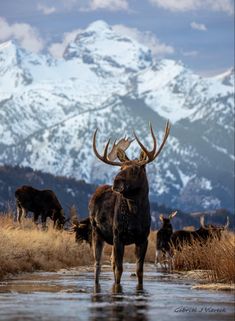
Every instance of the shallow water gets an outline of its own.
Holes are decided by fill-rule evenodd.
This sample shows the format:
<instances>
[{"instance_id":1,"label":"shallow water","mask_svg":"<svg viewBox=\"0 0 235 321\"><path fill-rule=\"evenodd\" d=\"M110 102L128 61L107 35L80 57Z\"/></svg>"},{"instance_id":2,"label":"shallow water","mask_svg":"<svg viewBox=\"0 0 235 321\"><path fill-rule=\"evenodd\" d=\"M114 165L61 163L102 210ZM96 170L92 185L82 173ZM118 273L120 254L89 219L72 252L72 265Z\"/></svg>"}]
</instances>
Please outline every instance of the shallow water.
<instances>
[{"instance_id":1,"label":"shallow water","mask_svg":"<svg viewBox=\"0 0 235 321\"><path fill-rule=\"evenodd\" d=\"M190 289L195 282L182 280L175 274L169 274L157 271L154 265L145 265L144 289L137 289L136 284L136 278L130 274L136 269L133 264L125 264L121 287L113 287L113 276L109 266L103 267L100 283L100 287L94 287L93 273L90 268L81 268L61 271L56 273L37 273L20 275L9 281L0 283L0 320L6 321L31 320L48 321L53 320L99 321L103 320L110 321L145 321L170 320L174 317L174 321L183 320L234 320L234 296L232 292L220 292Z\"/></svg>"}]
</instances>

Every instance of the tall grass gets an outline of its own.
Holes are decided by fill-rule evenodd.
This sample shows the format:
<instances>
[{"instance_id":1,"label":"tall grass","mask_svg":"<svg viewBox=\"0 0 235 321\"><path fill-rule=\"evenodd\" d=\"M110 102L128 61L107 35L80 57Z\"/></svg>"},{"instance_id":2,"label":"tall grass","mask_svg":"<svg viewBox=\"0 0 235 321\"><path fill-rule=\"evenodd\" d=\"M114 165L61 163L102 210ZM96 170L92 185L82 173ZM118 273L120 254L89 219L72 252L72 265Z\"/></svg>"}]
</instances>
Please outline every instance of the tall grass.
<instances>
[{"instance_id":1,"label":"tall grass","mask_svg":"<svg viewBox=\"0 0 235 321\"><path fill-rule=\"evenodd\" d=\"M152 263L154 263L155 259L156 245L156 233L151 231L148 240L148 247L145 259L145 262ZM124 259L125 262L134 263L136 262L135 251L135 245L128 245L130 246L125 246ZM111 246L106 246L104 251L105 257L106 259L110 254L111 256Z\"/></svg>"},{"instance_id":2,"label":"tall grass","mask_svg":"<svg viewBox=\"0 0 235 321\"><path fill-rule=\"evenodd\" d=\"M221 240L214 238L214 239L203 244L203 245L196 241L191 245L184 245L181 250L175 250L174 261L174 269L184 271L195 270L205 270L205 274L208 280L212 281L223 282L235 282L235 237L234 233L225 232Z\"/></svg>"},{"instance_id":3,"label":"tall grass","mask_svg":"<svg viewBox=\"0 0 235 321\"><path fill-rule=\"evenodd\" d=\"M43 231L36 227L30 219L25 219L20 227L19 223L13 222L12 214L0 215L0 279L7 275L22 272L32 272L37 270L54 271L62 268L66 268L84 265L88 265L93 266L93 257L92 252L88 244L77 244L75 241L75 235L64 231L57 231L52 228L52 224L48 224L49 226L48 231ZM154 262L155 248L155 236L152 232L149 238L149 245L145 260L149 262ZM135 262L135 253L134 246L127 246L125 250L125 255L124 260L127 262ZM109 264L112 250L111 246L106 245L104 250L103 263Z\"/></svg>"},{"instance_id":4,"label":"tall grass","mask_svg":"<svg viewBox=\"0 0 235 321\"><path fill-rule=\"evenodd\" d=\"M75 241L75 235L64 231L55 231L49 223L49 228L46 232L36 228L30 219L26 219L21 227L14 222L11 215L0 215L0 280L9 273L28 272L37 270L54 271L59 269L85 265L93 266L93 258L91 248L86 244L77 244ZM192 246L186 245L180 251L175 249L174 264L175 270L186 271L199 269L204 270L208 279L212 281L229 282L235 282L235 234L227 232L224 236L221 241L215 239L201 246L197 241ZM155 257L156 232L151 232L149 238L149 244L145 261L154 263ZM125 251L124 261L129 262L135 262L135 252L134 245L126 246ZM111 246L106 245L104 250L103 263L109 263L112 249Z\"/></svg>"},{"instance_id":5,"label":"tall grass","mask_svg":"<svg viewBox=\"0 0 235 321\"><path fill-rule=\"evenodd\" d=\"M86 265L92 262L91 254L88 245L84 244L79 246L75 241L74 235L64 231L56 231L49 225L48 231L42 231L33 226L30 220L26 220L23 228L19 227L18 224L14 224L10 216L0 216L0 278L2 278L8 274L27 271L43 270L50 271L57 270L61 268L70 267L81 265Z\"/></svg>"}]
</instances>

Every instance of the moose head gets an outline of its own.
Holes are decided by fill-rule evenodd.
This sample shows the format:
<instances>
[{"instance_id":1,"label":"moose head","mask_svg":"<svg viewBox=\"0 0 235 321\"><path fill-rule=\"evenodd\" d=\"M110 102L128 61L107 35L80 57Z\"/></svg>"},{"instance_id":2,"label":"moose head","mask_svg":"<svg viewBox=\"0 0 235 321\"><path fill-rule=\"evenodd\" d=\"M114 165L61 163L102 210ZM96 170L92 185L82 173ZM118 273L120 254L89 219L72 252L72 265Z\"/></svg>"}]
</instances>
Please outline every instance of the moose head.
<instances>
[{"instance_id":1,"label":"moose head","mask_svg":"<svg viewBox=\"0 0 235 321\"><path fill-rule=\"evenodd\" d=\"M199 229L201 229L208 233L209 236L210 234L210 237L215 237L219 239L221 239L221 238L223 231L227 230L227 229L229 226L229 218L227 215L227 223L226 221L225 225L221 226L210 224L205 224L205 220L204 216L201 216L200 218L200 222L201 228Z\"/></svg>"},{"instance_id":2,"label":"moose head","mask_svg":"<svg viewBox=\"0 0 235 321\"><path fill-rule=\"evenodd\" d=\"M52 209L50 213L50 216L54 223L53 226L54 227L59 230L63 229L63 228L65 224L68 220L66 220L64 210L61 208L55 208L57 209Z\"/></svg>"},{"instance_id":3,"label":"moose head","mask_svg":"<svg viewBox=\"0 0 235 321\"><path fill-rule=\"evenodd\" d=\"M167 139L170 132L170 126L169 121L166 123L165 130L163 140L159 148L157 150L157 140L152 128L152 126L150 123L150 129L151 135L153 139L153 148L149 151L138 138L134 131L134 136L137 142L141 149L139 158L131 160L128 157L125 152L130 145L134 140L123 138L116 143L116 141L114 142L110 152L108 153L110 138L108 141L104 149L103 155L99 154L96 147L96 137L98 129L96 129L93 139L93 149L96 156L103 162L110 165L115 166L119 166L120 170L116 176L113 183L112 189L116 192L123 194L123 196L127 198L131 198L135 195L137 195L139 190L143 188L144 186L148 187L145 166L150 163L158 157L162 149L165 144Z\"/></svg>"},{"instance_id":4,"label":"moose head","mask_svg":"<svg viewBox=\"0 0 235 321\"><path fill-rule=\"evenodd\" d=\"M165 216L162 214L160 214L159 218L162 223L162 227L165 228L169 226L171 226L171 220L176 216L177 212L177 211L173 212L167 217L163 217Z\"/></svg>"}]
</instances>

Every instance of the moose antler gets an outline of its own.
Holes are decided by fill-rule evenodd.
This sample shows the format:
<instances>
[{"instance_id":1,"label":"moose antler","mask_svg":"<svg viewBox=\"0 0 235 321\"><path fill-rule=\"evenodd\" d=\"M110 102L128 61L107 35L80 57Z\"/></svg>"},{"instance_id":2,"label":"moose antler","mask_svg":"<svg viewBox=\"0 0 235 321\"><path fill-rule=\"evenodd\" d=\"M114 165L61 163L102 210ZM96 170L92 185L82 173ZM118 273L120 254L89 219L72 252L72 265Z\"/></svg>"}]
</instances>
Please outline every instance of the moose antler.
<instances>
[{"instance_id":1,"label":"moose antler","mask_svg":"<svg viewBox=\"0 0 235 321\"><path fill-rule=\"evenodd\" d=\"M169 219L171 219L175 217L177 213L177 211L172 212L169 216Z\"/></svg>"},{"instance_id":2,"label":"moose antler","mask_svg":"<svg viewBox=\"0 0 235 321\"><path fill-rule=\"evenodd\" d=\"M225 226L224 224L224 229L227 229L228 228L230 223L229 220L229 216L227 216L227 220Z\"/></svg>"},{"instance_id":3,"label":"moose antler","mask_svg":"<svg viewBox=\"0 0 235 321\"><path fill-rule=\"evenodd\" d=\"M228 228L229 224L229 218L227 215L227 220L225 224L226 225L221 226L217 226L216 228L222 230L224 230ZM201 227L203 227L205 229L210 229L210 226L209 228L207 227L206 226L204 222L204 216L201 216L200 219L200 223Z\"/></svg>"},{"instance_id":4,"label":"moose antler","mask_svg":"<svg viewBox=\"0 0 235 321\"><path fill-rule=\"evenodd\" d=\"M111 151L108 155L108 159L112 161L113 161L117 158L117 154L119 149L123 151L127 150L130 145L134 140L135 139L132 139L124 137L125 138L120 139L116 144L116 139L114 142Z\"/></svg>"},{"instance_id":5,"label":"moose antler","mask_svg":"<svg viewBox=\"0 0 235 321\"><path fill-rule=\"evenodd\" d=\"M120 139L116 144L116 139L114 142L111 151L108 153L109 146L110 142L110 138L104 147L103 155L100 155L96 147L96 138L98 127L95 131L93 138L93 149L95 154L98 159L107 164L115 166L121 166L126 162L124 161L129 161L127 157L124 158L120 161L114 161L118 156L119 151L124 152L129 147L133 140L124 138ZM142 159L132 161L135 162L139 165L144 165L149 163L153 161L160 153L165 144L170 132L170 125L169 121L167 121L164 134L163 140L158 150L157 149L157 140L154 134L151 123L150 124L150 129L153 140L153 148L150 152L141 142L137 136L135 132L134 133L135 138L140 146L142 150L143 155Z\"/></svg>"},{"instance_id":6,"label":"moose antler","mask_svg":"<svg viewBox=\"0 0 235 321\"><path fill-rule=\"evenodd\" d=\"M202 228L206 229L205 224L205 219L204 215L200 217L200 224Z\"/></svg>"},{"instance_id":7,"label":"moose antler","mask_svg":"<svg viewBox=\"0 0 235 321\"><path fill-rule=\"evenodd\" d=\"M153 139L153 147L151 151L147 150L147 148L141 143L134 130L134 135L137 142L140 146L143 152L147 155L147 159L139 162L142 166L151 162L156 158L158 157L161 151L165 144L170 132L170 124L168 120L165 127L165 128L163 140L158 150L157 147L157 140L155 135L153 131L151 123L150 122L150 127L151 135Z\"/></svg>"},{"instance_id":8,"label":"moose antler","mask_svg":"<svg viewBox=\"0 0 235 321\"><path fill-rule=\"evenodd\" d=\"M123 162L119 161L114 161L117 157L117 153L119 148L120 149L123 151L124 151L129 147L133 140L131 140L128 138L124 138L120 140L116 143L116 139L114 142L111 150L109 154L108 155L108 150L110 142L110 138L104 148L103 156L98 153L96 146L96 137L98 129L99 128L97 128L94 134L93 139L93 149L96 156L102 161L107 164L115 166L122 166L123 164Z\"/></svg>"}]
</instances>

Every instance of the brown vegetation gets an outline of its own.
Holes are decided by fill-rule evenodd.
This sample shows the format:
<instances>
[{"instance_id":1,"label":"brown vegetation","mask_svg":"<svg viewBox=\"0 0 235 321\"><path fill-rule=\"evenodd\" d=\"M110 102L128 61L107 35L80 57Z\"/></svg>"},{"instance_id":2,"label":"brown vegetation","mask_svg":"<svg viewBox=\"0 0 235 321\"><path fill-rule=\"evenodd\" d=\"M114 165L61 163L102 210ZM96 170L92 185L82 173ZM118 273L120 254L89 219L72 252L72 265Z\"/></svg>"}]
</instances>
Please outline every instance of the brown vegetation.
<instances>
[{"instance_id":1,"label":"brown vegetation","mask_svg":"<svg viewBox=\"0 0 235 321\"><path fill-rule=\"evenodd\" d=\"M187 245L185 244L181 250L175 250L174 263L174 268L181 271L200 270L205 270L207 279L211 281L222 282L235 282L235 237L234 233L229 232L225 232L221 240L215 239L209 241L202 245L196 241L191 245Z\"/></svg>"},{"instance_id":2,"label":"brown vegetation","mask_svg":"<svg viewBox=\"0 0 235 321\"><path fill-rule=\"evenodd\" d=\"M65 231L62 232L54 230L50 224L47 232L37 229L29 219L24 221L24 227L20 228L18 224L14 223L10 215L6 216L0 216L0 279L10 273L14 273L39 270L52 271L62 268L91 264L92 260L88 245L84 244L79 246L75 241L75 236Z\"/></svg>"},{"instance_id":3,"label":"brown vegetation","mask_svg":"<svg viewBox=\"0 0 235 321\"><path fill-rule=\"evenodd\" d=\"M155 258L156 246L155 247L156 241L156 232L151 232L148 239L148 247L145 259L145 261L149 263L153 263L155 262ZM125 248L124 261L130 263L134 263L136 262L135 251L135 245L128 245L130 246L125 246ZM111 246L106 244L104 250L104 257L103 261L108 262L110 259L112 248Z\"/></svg>"},{"instance_id":4,"label":"brown vegetation","mask_svg":"<svg viewBox=\"0 0 235 321\"><path fill-rule=\"evenodd\" d=\"M12 216L10 215L0 215L0 279L7 275L22 272L29 272L37 270L54 271L65 268L87 265L93 265L93 257L90 248L88 244L77 244L75 241L75 235L64 231L55 231L50 224L47 232L37 229L29 218L25 220L22 229L18 224L13 222ZM179 271L204 270L203 274L210 282L235 282L235 234L227 231L221 241L216 239L201 246L197 241L191 246L185 245L181 251L175 251L174 268ZM146 256L146 262L154 263L155 257L155 250L156 232L151 232L149 238L149 244ZM126 246L124 260L131 263L135 263L134 245ZM103 263L110 263L111 246L106 245L104 252Z\"/></svg>"}]
</instances>

